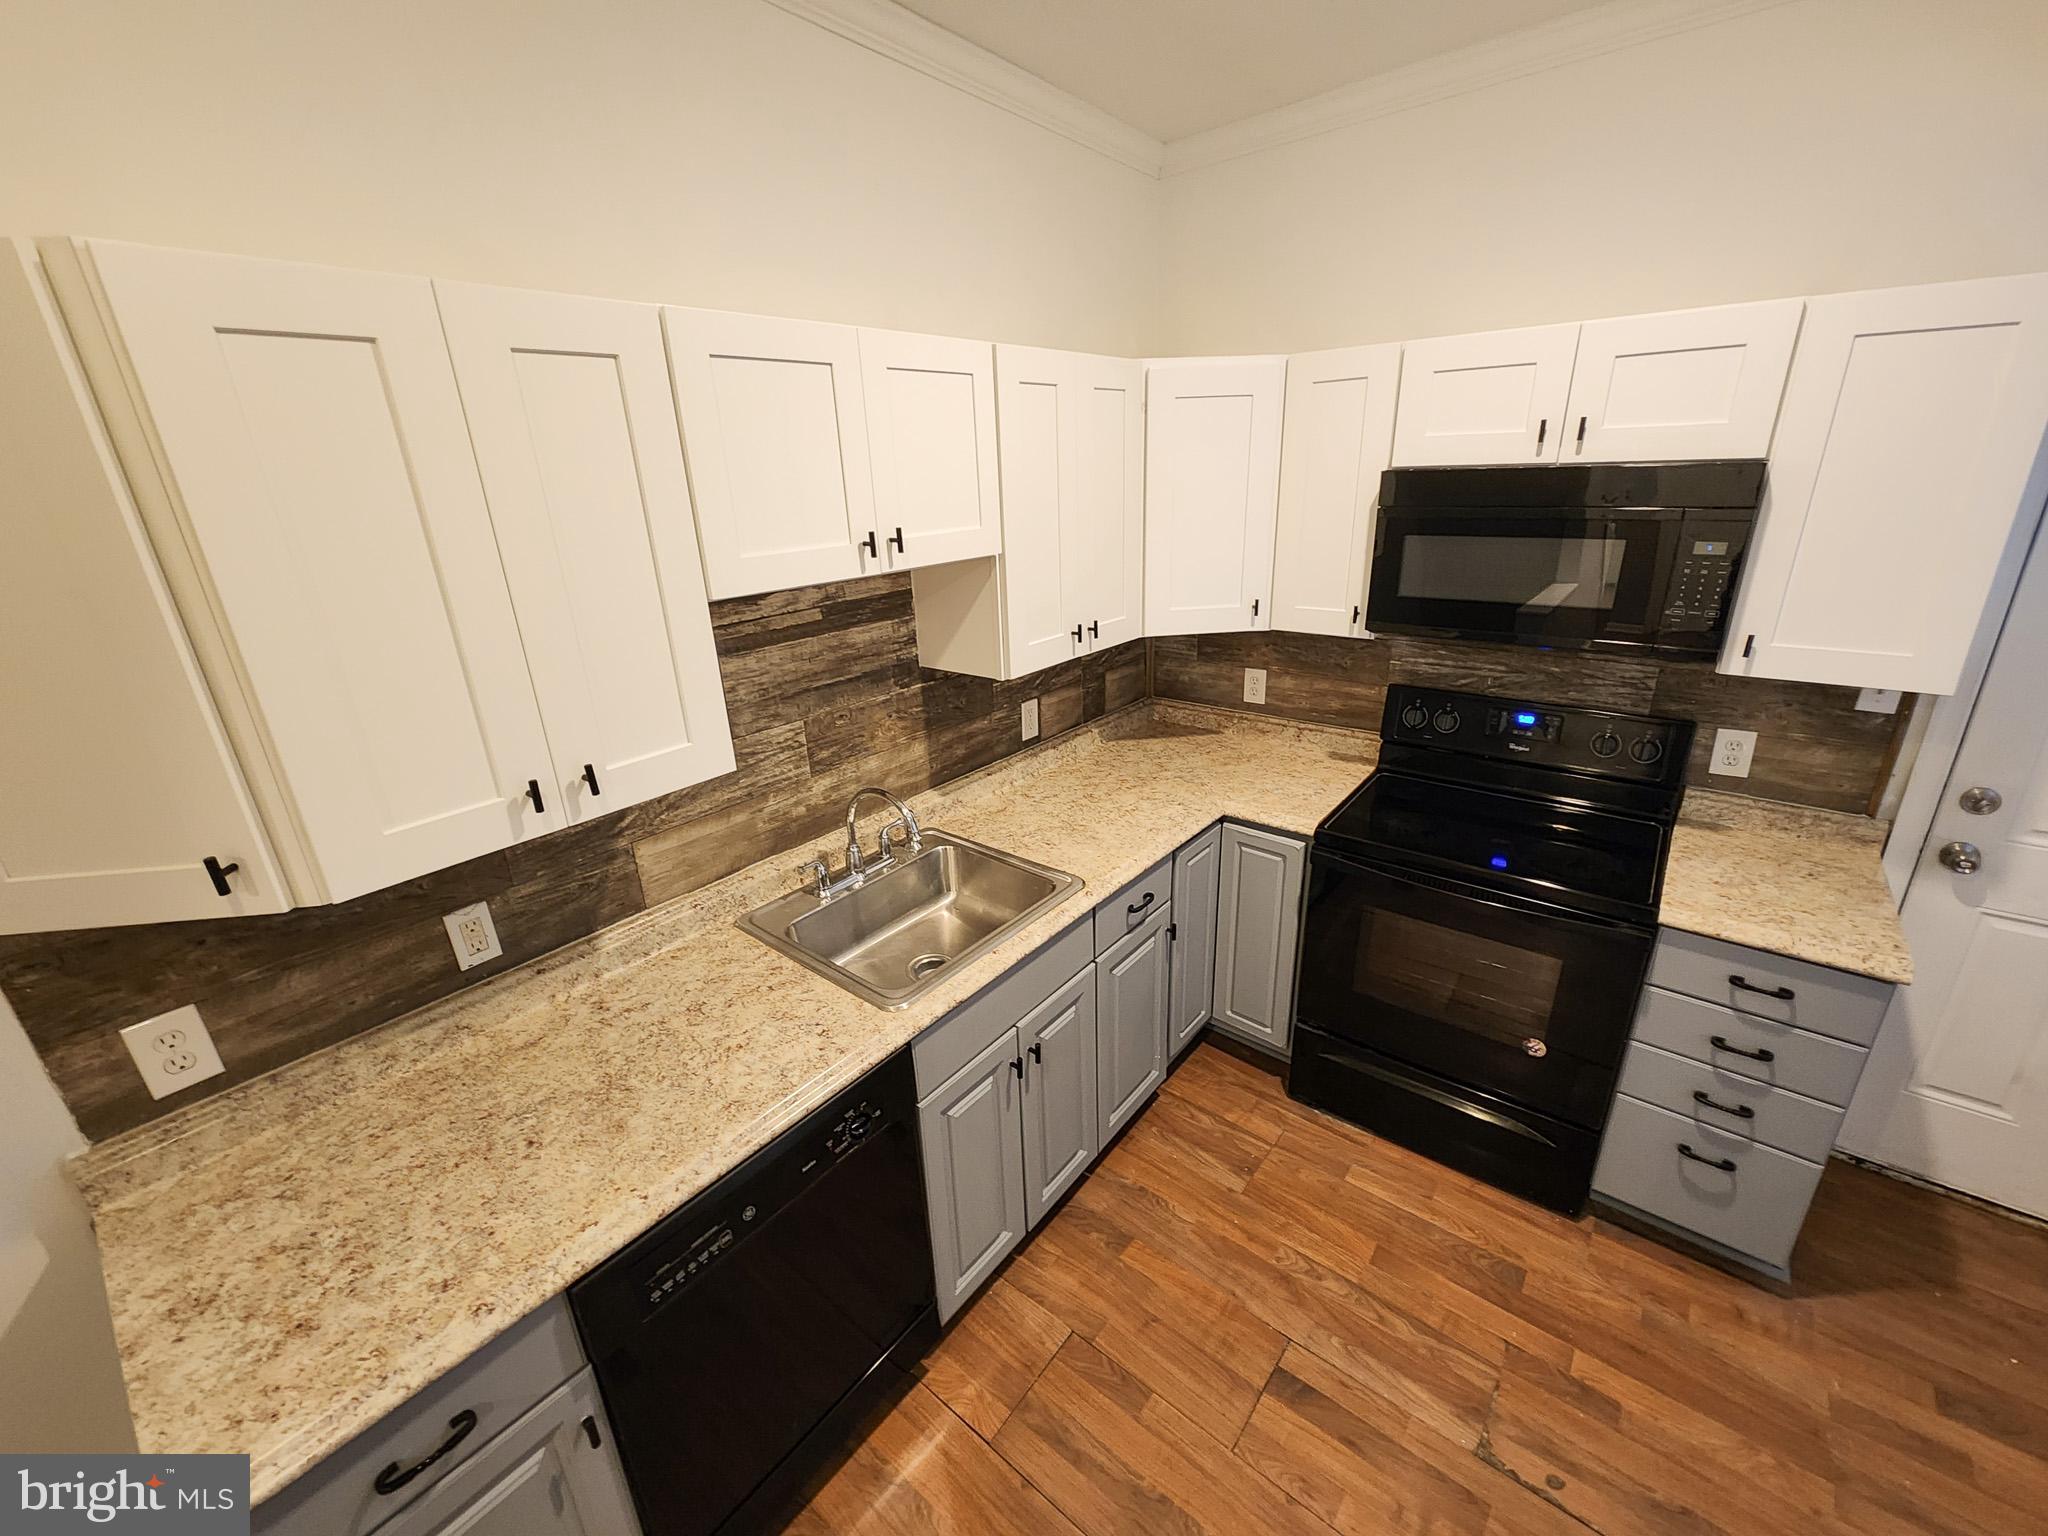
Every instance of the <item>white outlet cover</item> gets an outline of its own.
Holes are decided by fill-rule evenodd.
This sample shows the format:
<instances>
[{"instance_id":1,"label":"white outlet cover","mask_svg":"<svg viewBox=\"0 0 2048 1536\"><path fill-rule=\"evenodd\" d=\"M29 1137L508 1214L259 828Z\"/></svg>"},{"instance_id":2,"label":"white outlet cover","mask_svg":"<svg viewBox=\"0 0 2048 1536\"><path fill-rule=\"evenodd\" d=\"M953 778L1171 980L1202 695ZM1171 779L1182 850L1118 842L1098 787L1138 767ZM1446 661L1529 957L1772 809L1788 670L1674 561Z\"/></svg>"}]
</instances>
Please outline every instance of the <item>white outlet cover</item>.
<instances>
[{"instance_id":1,"label":"white outlet cover","mask_svg":"<svg viewBox=\"0 0 2048 1536\"><path fill-rule=\"evenodd\" d=\"M1039 700L1034 697L1022 701L1020 713L1021 740L1028 741L1035 739L1039 734L1040 729L1039 714Z\"/></svg>"},{"instance_id":2,"label":"white outlet cover","mask_svg":"<svg viewBox=\"0 0 2048 1536\"><path fill-rule=\"evenodd\" d=\"M1267 675L1265 669L1253 668L1246 668L1244 672L1244 701L1248 703L1263 704L1266 700L1266 689Z\"/></svg>"},{"instance_id":3,"label":"white outlet cover","mask_svg":"<svg viewBox=\"0 0 2048 1536\"><path fill-rule=\"evenodd\" d=\"M480 902L447 914L443 919L459 969L466 970L501 956L503 952L487 903Z\"/></svg>"},{"instance_id":4,"label":"white outlet cover","mask_svg":"<svg viewBox=\"0 0 2048 1536\"><path fill-rule=\"evenodd\" d=\"M1758 732L1723 728L1716 731L1709 769L1710 774L1745 778L1749 775Z\"/></svg>"},{"instance_id":5,"label":"white outlet cover","mask_svg":"<svg viewBox=\"0 0 2048 1536\"><path fill-rule=\"evenodd\" d=\"M224 1073L225 1067L195 1005L187 1005L125 1027L118 1031L153 1099L162 1099L196 1083Z\"/></svg>"}]
</instances>

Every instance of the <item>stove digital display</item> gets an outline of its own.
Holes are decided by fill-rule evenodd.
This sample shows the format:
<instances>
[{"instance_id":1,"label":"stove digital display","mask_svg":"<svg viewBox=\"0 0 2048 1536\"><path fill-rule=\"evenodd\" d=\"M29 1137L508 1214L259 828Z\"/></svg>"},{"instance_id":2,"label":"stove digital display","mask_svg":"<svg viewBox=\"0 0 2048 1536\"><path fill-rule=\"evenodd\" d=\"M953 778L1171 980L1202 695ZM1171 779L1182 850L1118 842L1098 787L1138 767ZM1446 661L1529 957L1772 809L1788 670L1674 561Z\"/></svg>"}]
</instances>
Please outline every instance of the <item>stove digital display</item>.
<instances>
[{"instance_id":1,"label":"stove digital display","mask_svg":"<svg viewBox=\"0 0 2048 1536\"><path fill-rule=\"evenodd\" d=\"M1489 711L1488 722L1490 733L1507 737L1533 741L1553 741L1559 739L1562 717L1528 709L1515 708Z\"/></svg>"}]
</instances>

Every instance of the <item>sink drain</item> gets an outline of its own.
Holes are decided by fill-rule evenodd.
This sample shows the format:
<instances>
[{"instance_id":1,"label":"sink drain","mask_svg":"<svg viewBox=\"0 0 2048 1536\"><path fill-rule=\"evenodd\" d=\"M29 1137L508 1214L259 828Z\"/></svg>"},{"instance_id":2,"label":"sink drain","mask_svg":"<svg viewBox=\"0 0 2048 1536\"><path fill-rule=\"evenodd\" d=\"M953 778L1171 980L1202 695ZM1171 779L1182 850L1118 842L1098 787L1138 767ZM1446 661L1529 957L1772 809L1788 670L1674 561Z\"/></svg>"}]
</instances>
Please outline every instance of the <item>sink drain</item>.
<instances>
[{"instance_id":1,"label":"sink drain","mask_svg":"<svg viewBox=\"0 0 2048 1536\"><path fill-rule=\"evenodd\" d=\"M934 953L929 953L917 957L909 962L908 970L913 978L921 979L937 971L947 963L946 956Z\"/></svg>"}]
</instances>

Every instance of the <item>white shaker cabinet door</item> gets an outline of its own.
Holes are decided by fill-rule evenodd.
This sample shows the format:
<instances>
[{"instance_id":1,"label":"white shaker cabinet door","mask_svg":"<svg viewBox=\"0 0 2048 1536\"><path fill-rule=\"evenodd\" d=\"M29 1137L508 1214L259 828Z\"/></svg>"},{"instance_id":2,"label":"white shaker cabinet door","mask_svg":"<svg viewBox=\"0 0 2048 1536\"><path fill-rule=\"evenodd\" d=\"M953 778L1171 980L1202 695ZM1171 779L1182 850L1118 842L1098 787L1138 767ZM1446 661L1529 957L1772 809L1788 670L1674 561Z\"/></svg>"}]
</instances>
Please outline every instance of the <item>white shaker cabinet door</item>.
<instances>
[{"instance_id":1,"label":"white shaker cabinet door","mask_svg":"<svg viewBox=\"0 0 2048 1536\"><path fill-rule=\"evenodd\" d=\"M1389 463L1402 348L1391 344L1295 355L1288 359L1273 590L1273 628L1344 636L1364 634L1363 609L1380 478Z\"/></svg>"},{"instance_id":2,"label":"white shaker cabinet door","mask_svg":"<svg viewBox=\"0 0 2048 1536\"><path fill-rule=\"evenodd\" d=\"M1077 470L1073 449L1075 385L1072 353L1004 345L996 348L1002 517L1001 606L1007 676L1022 676L1079 654L1082 626L1065 580L1068 509L1074 499ZM920 611L920 633L932 622Z\"/></svg>"},{"instance_id":3,"label":"white shaker cabinet door","mask_svg":"<svg viewBox=\"0 0 2048 1536\"><path fill-rule=\"evenodd\" d=\"M1560 462L1635 462L1695 459L1756 459L1768 453L1804 304L1791 299L1586 322L1580 332Z\"/></svg>"},{"instance_id":4,"label":"white shaker cabinet door","mask_svg":"<svg viewBox=\"0 0 2048 1536\"><path fill-rule=\"evenodd\" d=\"M1143 365L1133 360L1075 353L1072 357L1073 430L1071 455L1076 465L1074 493L1066 508L1062 561L1069 609L1082 627L1082 644L1092 652L1144 635L1144 532Z\"/></svg>"},{"instance_id":5,"label":"white shaker cabinet door","mask_svg":"<svg viewBox=\"0 0 2048 1536\"><path fill-rule=\"evenodd\" d=\"M1146 365L1145 604L1147 636L1238 631L1269 628L1285 358L1166 360Z\"/></svg>"},{"instance_id":6,"label":"white shaker cabinet door","mask_svg":"<svg viewBox=\"0 0 2048 1536\"><path fill-rule=\"evenodd\" d=\"M1572 323L1414 341L1404 345L1392 463L1399 467L1545 464L1557 462L1580 326Z\"/></svg>"},{"instance_id":7,"label":"white shaker cabinet door","mask_svg":"<svg viewBox=\"0 0 2048 1536\"><path fill-rule=\"evenodd\" d=\"M710 598L722 599L858 577L888 569L876 533L858 333L849 326L669 306L662 311Z\"/></svg>"},{"instance_id":8,"label":"white shaker cabinet door","mask_svg":"<svg viewBox=\"0 0 2048 1536\"><path fill-rule=\"evenodd\" d=\"M552 753L554 790L572 821L603 814L731 771L734 760L659 320L654 305L437 282L436 293Z\"/></svg>"},{"instance_id":9,"label":"white shaker cabinet door","mask_svg":"<svg viewBox=\"0 0 2048 1536\"><path fill-rule=\"evenodd\" d=\"M196 608L212 606L211 659L251 718L248 739L272 756L278 816L304 837L304 899L335 902L488 852L563 823L539 716L429 280L92 241L83 250L118 338L161 465L157 548L190 559L178 594L190 625Z\"/></svg>"},{"instance_id":10,"label":"white shaker cabinet door","mask_svg":"<svg viewBox=\"0 0 2048 1536\"><path fill-rule=\"evenodd\" d=\"M0 754L0 933L273 913L292 904L89 393L32 255L24 245L0 247L0 527L0 717L8 744ZM218 885L204 861L224 871Z\"/></svg>"},{"instance_id":11,"label":"white shaker cabinet door","mask_svg":"<svg viewBox=\"0 0 2048 1536\"><path fill-rule=\"evenodd\" d=\"M873 480L875 524L889 569L902 570L995 555L1001 547L993 347L985 342L901 332L862 329L859 338Z\"/></svg>"},{"instance_id":12,"label":"white shaker cabinet door","mask_svg":"<svg viewBox=\"0 0 2048 1536\"><path fill-rule=\"evenodd\" d=\"M1743 675L1932 693L1952 692L2017 517L2039 507L2040 477L2031 488L2048 422L2048 273L1810 298L1772 452L1759 527L1741 582L1720 671Z\"/></svg>"}]
</instances>

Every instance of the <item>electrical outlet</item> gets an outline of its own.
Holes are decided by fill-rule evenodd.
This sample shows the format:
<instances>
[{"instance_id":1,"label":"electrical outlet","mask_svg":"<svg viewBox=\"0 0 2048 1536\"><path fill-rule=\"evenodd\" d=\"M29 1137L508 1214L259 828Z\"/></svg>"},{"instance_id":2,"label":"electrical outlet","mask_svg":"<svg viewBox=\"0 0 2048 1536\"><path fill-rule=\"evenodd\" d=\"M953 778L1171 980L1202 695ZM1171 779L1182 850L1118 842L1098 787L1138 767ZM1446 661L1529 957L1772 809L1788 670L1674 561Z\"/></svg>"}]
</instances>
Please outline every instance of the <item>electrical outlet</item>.
<instances>
[{"instance_id":1,"label":"electrical outlet","mask_svg":"<svg viewBox=\"0 0 2048 1536\"><path fill-rule=\"evenodd\" d=\"M1034 697L1022 701L1020 712L1021 740L1028 741L1036 739L1040 732L1039 714L1039 700Z\"/></svg>"},{"instance_id":2,"label":"electrical outlet","mask_svg":"<svg viewBox=\"0 0 2048 1536\"><path fill-rule=\"evenodd\" d=\"M480 902L445 915L443 920L460 969L465 970L502 955L503 951L487 903Z\"/></svg>"},{"instance_id":3,"label":"electrical outlet","mask_svg":"<svg viewBox=\"0 0 2048 1536\"><path fill-rule=\"evenodd\" d=\"M1756 731L1723 729L1717 729L1709 768L1710 774L1739 777L1748 777L1757 737Z\"/></svg>"},{"instance_id":4,"label":"electrical outlet","mask_svg":"<svg viewBox=\"0 0 2048 1536\"><path fill-rule=\"evenodd\" d=\"M1865 688L1860 690L1855 706L1858 711L1882 714L1895 714L1901 703L1901 691L1896 689Z\"/></svg>"},{"instance_id":5,"label":"electrical outlet","mask_svg":"<svg viewBox=\"0 0 2048 1536\"><path fill-rule=\"evenodd\" d=\"M1244 702L1255 704L1265 704L1267 675L1265 669L1253 668L1245 668L1244 673L1244 681L1243 696Z\"/></svg>"},{"instance_id":6,"label":"electrical outlet","mask_svg":"<svg viewBox=\"0 0 2048 1536\"><path fill-rule=\"evenodd\" d=\"M122 1028L119 1032L153 1099L160 1099L226 1070L195 1005L188 1005Z\"/></svg>"}]
</instances>

